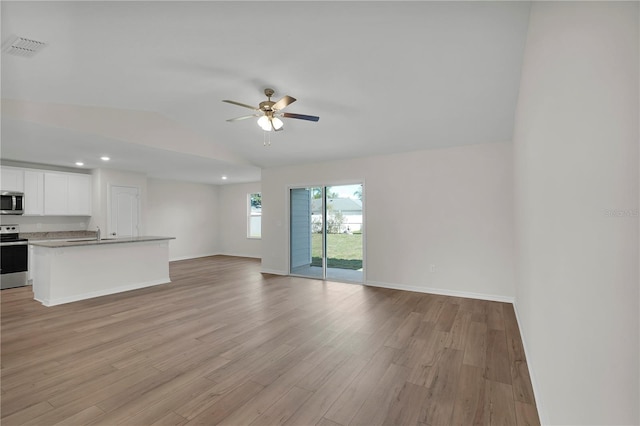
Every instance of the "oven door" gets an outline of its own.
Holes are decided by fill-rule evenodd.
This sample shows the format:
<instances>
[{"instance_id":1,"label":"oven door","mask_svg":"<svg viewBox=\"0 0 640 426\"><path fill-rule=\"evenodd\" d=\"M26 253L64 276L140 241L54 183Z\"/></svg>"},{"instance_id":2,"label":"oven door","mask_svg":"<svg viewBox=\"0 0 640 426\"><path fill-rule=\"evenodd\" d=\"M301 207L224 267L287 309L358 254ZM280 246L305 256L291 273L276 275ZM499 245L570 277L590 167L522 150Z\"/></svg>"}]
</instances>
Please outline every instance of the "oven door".
<instances>
[{"instance_id":1,"label":"oven door","mask_svg":"<svg viewBox=\"0 0 640 426\"><path fill-rule=\"evenodd\" d=\"M4 242L0 243L0 261L1 265L0 274L5 274L28 271L28 241L18 241L16 242Z\"/></svg>"},{"instance_id":2,"label":"oven door","mask_svg":"<svg viewBox=\"0 0 640 426\"><path fill-rule=\"evenodd\" d=\"M28 279L28 241L0 242L0 289L5 289L26 286Z\"/></svg>"}]
</instances>

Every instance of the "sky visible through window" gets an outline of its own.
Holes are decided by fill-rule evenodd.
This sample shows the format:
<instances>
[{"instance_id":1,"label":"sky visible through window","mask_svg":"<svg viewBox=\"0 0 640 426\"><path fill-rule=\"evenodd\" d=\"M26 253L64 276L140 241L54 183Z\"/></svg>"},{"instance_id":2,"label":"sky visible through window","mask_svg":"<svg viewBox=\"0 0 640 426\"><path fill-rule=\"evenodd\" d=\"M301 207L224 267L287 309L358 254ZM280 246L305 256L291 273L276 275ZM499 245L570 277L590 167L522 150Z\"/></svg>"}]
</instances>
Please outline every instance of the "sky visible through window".
<instances>
[{"instance_id":1,"label":"sky visible through window","mask_svg":"<svg viewBox=\"0 0 640 426\"><path fill-rule=\"evenodd\" d=\"M359 183L354 185L338 185L329 187L329 192L333 192L338 194L340 198L344 198L359 199L356 195L353 194L361 188L361 186Z\"/></svg>"}]
</instances>

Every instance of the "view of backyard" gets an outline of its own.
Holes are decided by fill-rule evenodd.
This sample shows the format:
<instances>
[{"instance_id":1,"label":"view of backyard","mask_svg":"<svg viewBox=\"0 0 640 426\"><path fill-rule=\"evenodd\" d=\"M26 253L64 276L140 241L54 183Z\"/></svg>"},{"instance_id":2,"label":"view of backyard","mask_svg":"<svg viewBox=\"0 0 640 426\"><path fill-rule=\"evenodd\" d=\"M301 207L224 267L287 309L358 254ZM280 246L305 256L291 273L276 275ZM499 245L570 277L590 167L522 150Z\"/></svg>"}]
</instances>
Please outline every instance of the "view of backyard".
<instances>
[{"instance_id":1,"label":"view of backyard","mask_svg":"<svg viewBox=\"0 0 640 426\"><path fill-rule=\"evenodd\" d=\"M339 234L327 234L327 260L329 268L337 268L358 270L362 268L362 261L363 257L362 248L362 233L348 234L344 232ZM312 266L322 266L322 233L312 233Z\"/></svg>"}]
</instances>

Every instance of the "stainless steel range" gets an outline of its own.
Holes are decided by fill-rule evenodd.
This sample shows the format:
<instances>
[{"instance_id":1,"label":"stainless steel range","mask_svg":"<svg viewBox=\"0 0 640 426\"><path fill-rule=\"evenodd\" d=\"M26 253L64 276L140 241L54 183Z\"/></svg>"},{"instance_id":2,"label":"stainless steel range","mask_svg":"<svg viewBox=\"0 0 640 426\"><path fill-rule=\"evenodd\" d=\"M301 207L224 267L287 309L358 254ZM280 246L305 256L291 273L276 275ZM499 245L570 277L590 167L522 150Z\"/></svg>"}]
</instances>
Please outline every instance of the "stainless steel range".
<instances>
[{"instance_id":1,"label":"stainless steel range","mask_svg":"<svg viewBox=\"0 0 640 426\"><path fill-rule=\"evenodd\" d=\"M0 225L0 289L4 289L23 286L27 285L28 275L28 240L19 237L19 225Z\"/></svg>"}]
</instances>

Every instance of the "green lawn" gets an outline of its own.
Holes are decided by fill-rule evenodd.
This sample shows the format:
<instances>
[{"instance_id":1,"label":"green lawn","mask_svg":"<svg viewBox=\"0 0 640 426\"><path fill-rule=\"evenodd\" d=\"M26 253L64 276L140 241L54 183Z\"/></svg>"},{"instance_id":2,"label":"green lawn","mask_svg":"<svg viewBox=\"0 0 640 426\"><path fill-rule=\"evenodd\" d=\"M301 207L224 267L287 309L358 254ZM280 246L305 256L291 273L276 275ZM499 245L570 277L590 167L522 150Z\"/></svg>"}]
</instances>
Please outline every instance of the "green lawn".
<instances>
[{"instance_id":1,"label":"green lawn","mask_svg":"<svg viewBox=\"0 0 640 426\"><path fill-rule=\"evenodd\" d=\"M362 268L362 234L327 234L327 243L328 267L334 268L349 269L357 270ZM314 233L312 236L312 266L321 266L321 262L322 238L321 234Z\"/></svg>"}]
</instances>

